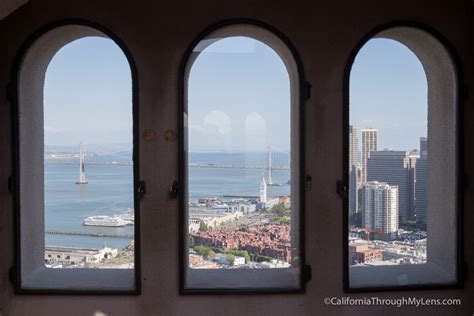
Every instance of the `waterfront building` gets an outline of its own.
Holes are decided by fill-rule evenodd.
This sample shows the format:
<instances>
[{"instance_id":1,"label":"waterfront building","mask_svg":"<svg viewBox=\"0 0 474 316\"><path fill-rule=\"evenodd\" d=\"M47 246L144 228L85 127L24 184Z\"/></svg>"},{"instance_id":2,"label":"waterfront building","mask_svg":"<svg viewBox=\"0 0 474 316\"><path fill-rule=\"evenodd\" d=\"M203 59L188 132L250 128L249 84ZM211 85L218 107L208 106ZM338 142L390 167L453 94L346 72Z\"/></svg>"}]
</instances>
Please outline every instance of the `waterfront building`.
<instances>
[{"instance_id":1,"label":"waterfront building","mask_svg":"<svg viewBox=\"0 0 474 316\"><path fill-rule=\"evenodd\" d=\"M413 171L416 160L405 151L384 150L372 152L367 164L367 181L374 181L383 182L393 186L397 186L399 195L398 199L399 207L399 218L402 223L406 221L413 216L413 177Z\"/></svg>"},{"instance_id":2,"label":"waterfront building","mask_svg":"<svg viewBox=\"0 0 474 316\"><path fill-rule=\"evenodd\" d=\"M367 176L367 164L368 160L371 156L371 152L377 151L378 145L378 129L372 128L362 129L362 159L361 182L362 184L368 181Z\"/></svg>"},{"instance_id":3,"label":"waterfront building","mask_svg":"<svg viewBox=\"0 0 474 316\"><path fill-rule=\"evenodd\" d=\"M274 198L268 198L267 193L267 184L264 178L262 178L262 180L260 184L260 189L259 204L256 209L269 209L271 208L280 202L279 198L272 197Z\"/></svg>"},{"instance_id":4,"label":"waterfront building","mask_svg":"<svg viewBox=\"0 0 474 316\"><path fill-rule=\"evenodd\" d=\"M189 231L193 230L194 232L198 230L201 222L205 224L210 228L215 228L221 225L232 222L243 216L243 214L241 211L227 212L218 212L210 210L203 209L199 210L195 209L190 211L189 216L189 228L188 226Z\"/></svg>"},{"instance_id":5,"label":"waterfront building","mask_svg":"<svg viewBox=\"0 0 474 316\"><path fill-rule=\"evenodd\" d=\"M236 266L246 265L245 264L245 257L239 256L235 256L233 265Z\"/></svg>"},{"instance_id":6,"label":"waterfront building","mask_svg":"<svg viewBox=\"0 0 474 316\"><path fill-rule=\"evenodd\" d=\"M262 203L266 203L267 201L267 185L264 177L262 177L262 180L260 184L260 196L259 201Z\"/></svg>"},{"instance_id":7,"label":"waterfront building","mask_svg":"<svg viewBox=\"0 0 474 316\"><path fill-rule=\"evenodd\" d=\"M194 218L190 217L188 227L188 231L190 234L198 231L200 227L201 220L197 218Z\"/></svg>"},{"instance_id":8,"label":"waterfront building","mask_svg":"<svg viewBox=\"0 0 474 316\"><path fill-rule=\"evenodd\" d=\"M398 211L398 197L399 191L397 186L395 186L375 181L365 183L363 186L364 194L364 199L363 226L371 232L376 233L378 237L387 240L392 240L396 238L399 224Z\"/></svg>"},{"instance_id":9,"label":"waterfront building","mask_svg":"<svg viewBox=\"0 0 474 316\"><path fill-rule=\"evenodd\" d=\"M239 211L243 213L244 214L248 214L256 211L257 207L257 202L253 200L247 200L242 198L240 199L235 199L227 203L230 209L230 211L234 212Z\"/></svg>"},{"instance_id":10,"label":"waterfront building","mask_svg":"<svg viewBox=\"0 0 474 316\"><path fill-rule=\"evenodd\" d=\"M86 263L98 263L104 259L108 259L113 258L117 256L118 250L114 248L109 248L104 246L102 249L86 248L63 247L55 246L46 246L44 256L45 263L51 265L64 265L71 266L80 265Z\"/></svg>"}]
</instances>

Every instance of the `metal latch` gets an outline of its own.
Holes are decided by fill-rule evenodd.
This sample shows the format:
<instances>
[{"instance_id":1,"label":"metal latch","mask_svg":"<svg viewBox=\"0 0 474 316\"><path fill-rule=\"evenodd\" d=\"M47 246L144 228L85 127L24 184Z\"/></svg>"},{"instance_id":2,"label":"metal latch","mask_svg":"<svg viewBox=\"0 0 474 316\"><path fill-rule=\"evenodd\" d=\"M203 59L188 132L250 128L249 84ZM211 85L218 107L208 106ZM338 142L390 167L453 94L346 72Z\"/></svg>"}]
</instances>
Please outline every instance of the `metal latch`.
<instances>
[{"instance_id":1,"label":"metal latch","mask_svg":"<svg viewBox=\"0 0 474 316\"><path fill-rule=\"evenodd\" d=\"M174 181L172 185L170 186L169 191L169 197L172 199L176 199L179 195L179 186L178 181Z\"/></svg>"},{"instance_id":2,"label":"metal latch","mask_svg":"<svg viewBox=\"0 0 474 316\"><path fill-rule=\"evenodd\" d=\"M143 198L146 193L146 185L145 181L139 181L138 185L137 194L138 199L143 199Z\"/></svg>"},{"instance_id":3,"label":"metal latch","mask_svg":"<svg viewBox=\"0 0 474 316\"><path fill-rule=\"evenodd\" d=\"M312 176L308 174L305 177L305 189L306 191L310 191L312 188Z\"/></svg>"},{"instance_id":4,"label":"metal latch","mask_svg":"<svg viewBox=\"0 0 474 316\"><path fill-rule=\"evenodd\" d=\"M345 198L347 194L348 188L347 190L347 186L342 182L344 181L338 180L337 183L337 191L338 195L342 198Z\"/></svg>"}]
</instances>

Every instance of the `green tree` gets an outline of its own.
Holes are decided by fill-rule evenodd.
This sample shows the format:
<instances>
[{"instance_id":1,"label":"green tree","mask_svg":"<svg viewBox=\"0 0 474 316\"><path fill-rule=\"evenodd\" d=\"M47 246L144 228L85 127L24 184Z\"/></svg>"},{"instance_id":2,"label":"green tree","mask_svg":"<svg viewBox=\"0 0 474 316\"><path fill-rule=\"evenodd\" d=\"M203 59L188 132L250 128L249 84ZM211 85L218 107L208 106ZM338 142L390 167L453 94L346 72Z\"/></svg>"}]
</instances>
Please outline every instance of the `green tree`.
<instances>
[{"instance_id":1,"label":"green tree","mask_svg":"<svg viewBox=\"0 0 474 316\"><path fill-rule=\"evenodd\" d=\"M279 217L287 216L290 214L290 210L285 207L284 203L280 203L282 202L279 203L275 205L271 208L271 212Z\"/></svg>"},{"instance_id":2,"label":"green tree","mask_svg":"<svg viewBox=\"0 0 474 316\"><path fill-rule=\"evenodd\" d=\"M270 221L275 222L273 223L290 224L291 222L291 217L289 216L283 216L279 217L275 217L270 219Z\"/></svg>"},{"instance_id":3,"label":"green tree","mask_svg":"<svg viewBox=\"0 0 474 316\"><path fill-rule=\"evenodd\" d=\"M200 223L199 231L204 232L208 231L208 229L209 229L207 224L202 221Z\"/></svg>"},{"instance_id":4,"label":"green tree","mask_svg":"<svg viewBox=\"0 0 474 316\"><path fill-rule=\"evenodd\" d=\"M228 261L230 266L233 266L235 261L235 256L232 254L228 254L225 256L227 260Z\"/></svg>"},{"instance_id":5,"label":"green tree","mask_svg":"<svg viewBox=\"0 0 474 316\"><path fill-rule=\"evenodd\" d=\"M244 232L248 232L249 230L249 229L248 225L244 225L240 227L239 230L240 231Z\"/></svg>"},{"instance_id":6,"label":"green tree","mask_svg":"<svg viewBox=\"0 0 474 316\"><path fill-rule=\"evenodd\" d=\"M250 262L251 258L248 252L249 251L243 250L229 249L225 249L227 250L224 250L224 254L233 254L231 255L237 256L244 257L246 263Z\"/></svg>"},{"instance_id":7,"label":"green tree","mask_svg":"<svg viewBox=\"0 0 474 316\"><path fill-rule=\"evenodd\" d=\"M189 236L189 247L191 248L195 246L195 241L193 237L191 236Z\"/></svg>"},{"instance_id":8,"label":"green tree","mask_svg":"<svg viewBox=\"0 0 474 316\"><path fill-rule=\"evenodd\" d=\"M215 253L211 248L204 246L196 246L192 249L201 255L205 258L208 259L208 258L210 259L214 258L215 254Z\"/></svg>"}]
</instances>

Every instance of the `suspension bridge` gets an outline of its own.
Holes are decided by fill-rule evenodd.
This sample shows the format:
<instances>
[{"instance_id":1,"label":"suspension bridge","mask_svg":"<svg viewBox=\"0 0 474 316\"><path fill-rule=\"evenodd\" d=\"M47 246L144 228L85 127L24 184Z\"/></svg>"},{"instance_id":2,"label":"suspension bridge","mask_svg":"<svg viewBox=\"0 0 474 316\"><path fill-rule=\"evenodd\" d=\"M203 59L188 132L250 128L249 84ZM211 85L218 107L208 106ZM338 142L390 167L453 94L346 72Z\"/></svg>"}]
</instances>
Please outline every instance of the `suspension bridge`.
<instances>
[{"instance_id":1,"label":"suspension bridge","mask_svg":"<svg viewBox=\"0 0 474 316\"><path fill-rule=\"evenodd\" d=\"M219 155L218 158L196 161L188 163L190 168L206 168L253 169L290 170L290 153L270 146L267 152L256 152L236 153ZM208 156L212 158L212 154ZM192 161L191 157L189 161Z\"/></svg>"},{"instance_id":2,"label":"suspension bridge","mask_svg":"<svg viewBox=\"0 0 474 316\"><path fill-rule=\"evenodd\" d=\"M221 153L217 154L196 154L190 153L189 158L189 168L211 168L234 169L253 169L290 170L290 153L271 146L266 151L258 152L253 152L233 153L225 154ZM108 152L104 151L100 152L88 151L85 150L82 154L85 167L92 166L100 167L117 166L133 166L132 154L130 151ZM45 166L80 166L81 152L77 151L50 151L45 153L44 160Z\"/></svg>"}]
</instances>

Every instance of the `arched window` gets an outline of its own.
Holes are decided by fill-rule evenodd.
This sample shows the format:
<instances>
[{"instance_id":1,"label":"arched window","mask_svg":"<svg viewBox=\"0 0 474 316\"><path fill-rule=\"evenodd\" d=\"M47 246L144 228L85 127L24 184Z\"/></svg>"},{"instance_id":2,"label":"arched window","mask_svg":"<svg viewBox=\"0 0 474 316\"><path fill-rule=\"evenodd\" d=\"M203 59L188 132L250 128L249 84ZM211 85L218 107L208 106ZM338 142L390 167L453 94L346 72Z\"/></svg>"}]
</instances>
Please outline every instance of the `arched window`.
<instances>
[{"instance_id":1,"label":"arched window","mask_svg":"<svg viewBox=\"0 0 474 316\"><path fill-rule=\"evenodd\" d=\"M346 230L347 246L345 250L345 286L347 290L406 287L456 286L459 282L459 270L458 253L460 194L459 182L458 101L458 73L450 51L433 35L427 31L409 26L397 26L380 30L360 47L350 61L346 73L350 78L350 85L346 84L346 110L350 114L346 118L345 171L349 194L345 201L347 222Z\"/></svg>"},{"instance_id":2,"label":"arched window","mask_svg":"<svg viewBox=\"0 0 474 316\"><path fill-rule=\"evenodd\" d=\"M121 43L100 27L88 22L70 21L48 26L28 42L18 60L14 76L16 119L16 159L15 190L17 218L17 263L15 268L16 290L22 293L47 291L88 292L137 292L139 284L138 263L139 235L138 202L136 194L138 166L134 163L138 150L133 136L137 127L136 76L132 60ZM50 262L51 254L58 256L57 262Z\"/></svg>"},{"instance_id":3,"label":"arched window","mask_svg":"<svg viewBox=\"0 0 474 316\"><path fill-rule=\"evenodd\" d=\"M304 264L301 236L302 232L302 174L301 117L303 73L292 47L276 33L268 30L266 26L257 26L250 23L227 23L211 29L194 43L185 58L182 68L182 97L183 125L181 182L185 184L182 199L183 218L181 289L183 293L218 291L301 291L304 285L301 269Z\"/></svg>"}]
</instances>

